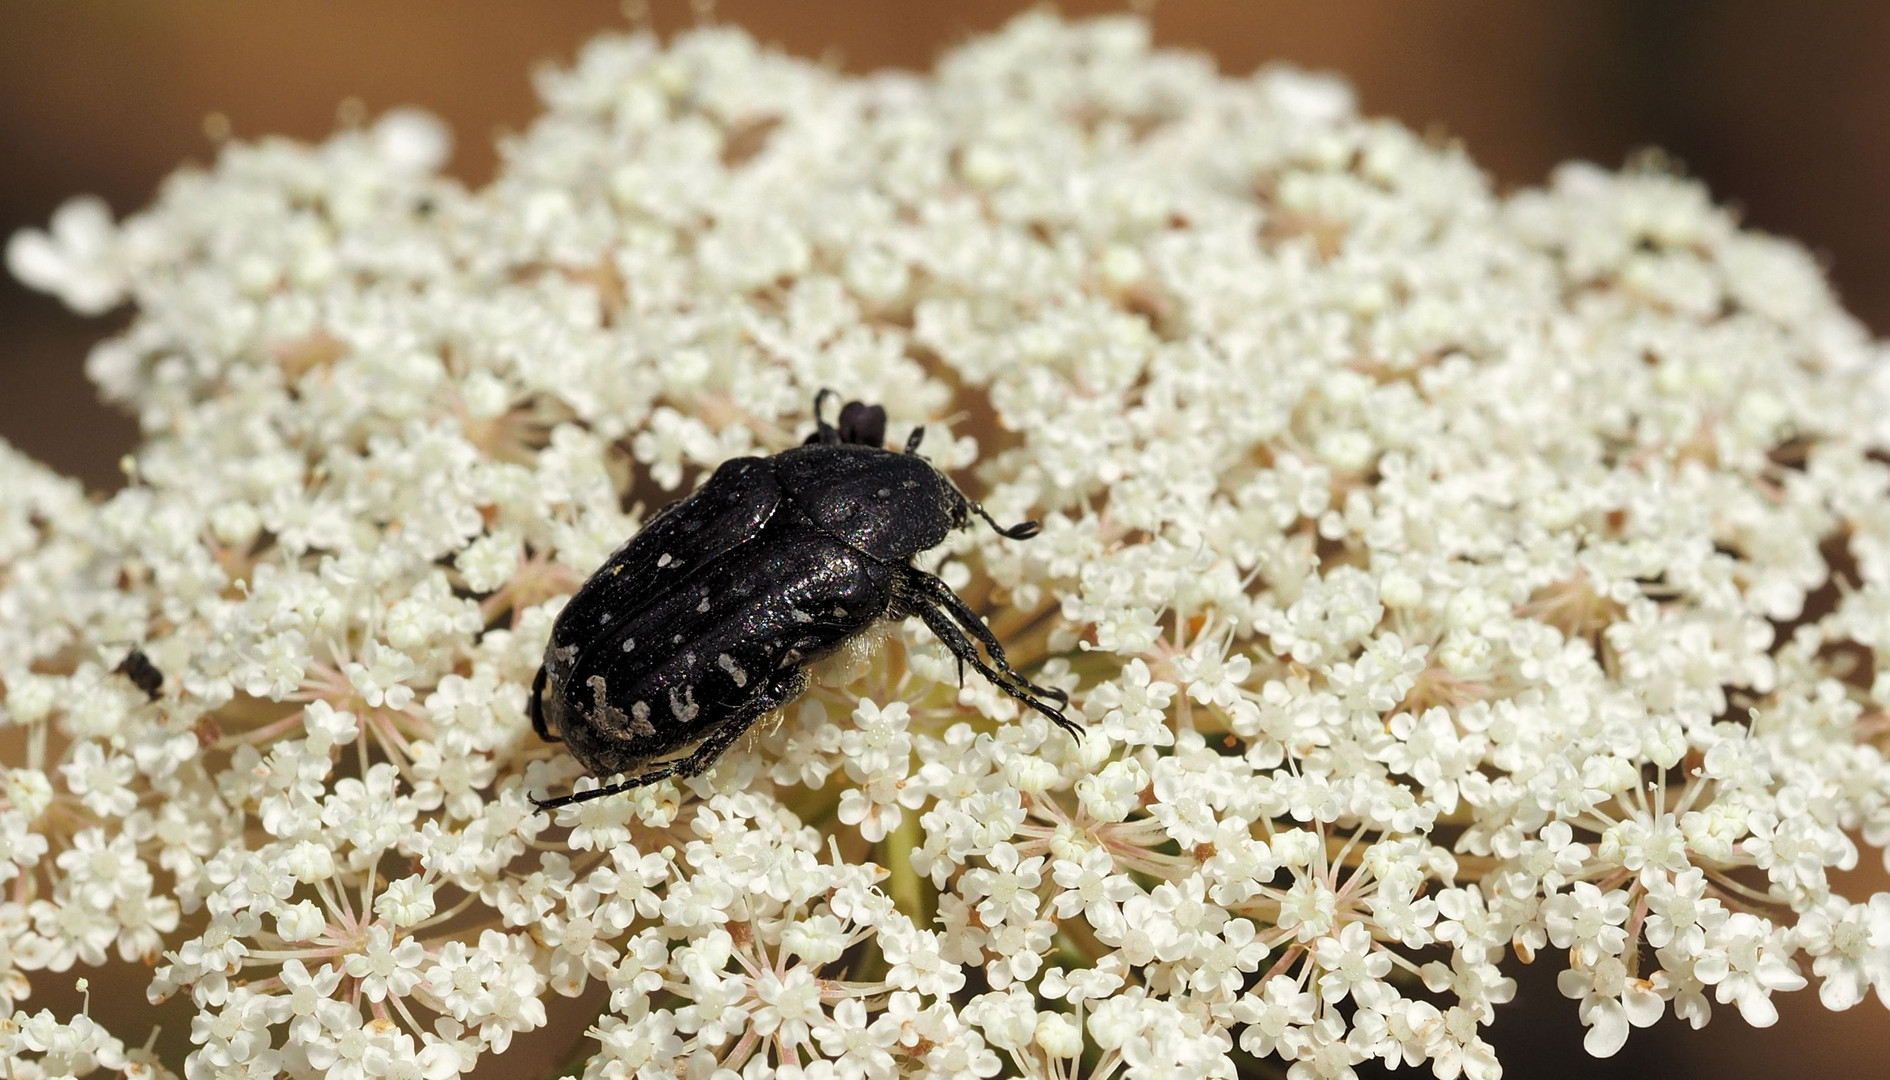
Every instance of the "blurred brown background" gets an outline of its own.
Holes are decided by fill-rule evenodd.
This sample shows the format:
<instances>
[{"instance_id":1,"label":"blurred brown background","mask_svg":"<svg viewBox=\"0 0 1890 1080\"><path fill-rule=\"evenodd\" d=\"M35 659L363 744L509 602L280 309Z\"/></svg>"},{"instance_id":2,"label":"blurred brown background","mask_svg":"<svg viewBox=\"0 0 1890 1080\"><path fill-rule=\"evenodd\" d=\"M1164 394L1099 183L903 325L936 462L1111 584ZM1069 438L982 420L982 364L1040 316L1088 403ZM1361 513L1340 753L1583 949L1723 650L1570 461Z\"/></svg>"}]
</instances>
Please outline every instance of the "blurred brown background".
<instances>
[{"instance_id":1,"label":"blurred brown background","mask_svg":"<svg viewBox=\"0 0 1890 1080\"><path fill-rule=\"evenodd\" d=\"M1232 73L1275 58L1342 73L1356 85L1365 111L1459 138L1504 189L1540 183L1555 162L1578 157L1618 166L1635 149L1659 145L1758 228L1797 237L1825 260L1850 307L1880 333L1890 331L1890 49L1890 4L1861 0L1805 6L1653 0L1535 0L1529 4L1163 0L1151 12L1160 43L1210 51ZM333 128L339 103L355 97L372 113L412 102L445 116L458 137L453 169L474 184L492 174L491 133L524 126L536 112L527 74L540 61L565 60L595 31L627 25L615 0L504 3L493 0L295 0L266 4L196 0L147 5L116 0L0 0L0 238L45 220L68 194L97 192L121 215L145 204L161 177L185 160L208 160L205 115L220 112L240 138L275 132L316 140ZM1709 1029L1694 1034L1672 1020L1633 1036L1621 1057L1597 1063L1582 1055L1573 1004L1556 995L1552 972L1520 970L1522 1001L1502 1011L1492 1034L1512 1077L1777 1078L1890 1075L1890 1017L1875 1000L1839 1016L1823 1012L1810 991L1785 997L1780 1027L1755 1033L1723 1005ZM87 348L125 317L83 320L7 279L0 285L0 436L100 491L117 486L116 460L134 444L133 423L96 403L79 367ZM829 57L849 69L928 66L941 50L1021 9L1018 0L931 2L720 0L714 12L800 55ZM667 32L696 18L684 0L654 0L654 23ZM44 976L30 1007L76 1005ZM570 1030L520 1044L556 1056L576 1037ZM1123 9L1122 2L1066 2L1068 13ZM131 1042L143 1039L136 1020L107 1018ZM1884 886L1875 873L1851 895ZM95 1016L124 1007L95 1002Z\"/></svg>"}]
</instances>

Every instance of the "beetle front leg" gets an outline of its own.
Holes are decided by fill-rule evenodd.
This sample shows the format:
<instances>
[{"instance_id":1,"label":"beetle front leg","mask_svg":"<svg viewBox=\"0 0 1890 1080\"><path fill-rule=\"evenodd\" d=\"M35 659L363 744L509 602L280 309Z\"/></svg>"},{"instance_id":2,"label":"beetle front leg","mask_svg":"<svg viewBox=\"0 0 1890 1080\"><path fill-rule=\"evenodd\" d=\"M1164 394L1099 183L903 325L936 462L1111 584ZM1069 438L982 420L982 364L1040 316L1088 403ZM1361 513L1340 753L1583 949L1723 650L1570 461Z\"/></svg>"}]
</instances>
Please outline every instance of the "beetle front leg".
<instances>
[{"instance_id":1,"label":"beetle front leg","mask_svg":"<svg viewBox=\"0 0 1890 1080\"><path fill-rule=\"evenodd\" d=\"M905 596L920 595L940 608L981 643L992 659L992 665L1019 685L1033 693L1066 704L1069 699L1067 692L1033 683L1012 668L1001 643L980 617L947 585L939 578L915 567L906 567L902 575Z\"/></svg>"},{"instance_id":2,"label":"beetle front leg","mask_svg":"<svg viewBox=\"0 0 1890 1080\"><path fill-rule=\"evenodd\" d=\"M959 610L976 624L979 639L991 646L996 639L960 601L953 605L940 600L928 590L916 595L914 583L903 580L895 596L899 609L918 617L963 665L969 664L1002 692L1045 716L1062 729L1080 738L1082 728L1062 711L1044 703L1043 697L1064 704L1068 695L1061 691L1037 686L1009 667L1000 647L991 648L993 658L1002 669L986 662L971 639L954 619ZM956 596L940 581L937 586L956 601ZM920 571L914 571L915 576L937 581Z\"/></svg>"}]
</instances>

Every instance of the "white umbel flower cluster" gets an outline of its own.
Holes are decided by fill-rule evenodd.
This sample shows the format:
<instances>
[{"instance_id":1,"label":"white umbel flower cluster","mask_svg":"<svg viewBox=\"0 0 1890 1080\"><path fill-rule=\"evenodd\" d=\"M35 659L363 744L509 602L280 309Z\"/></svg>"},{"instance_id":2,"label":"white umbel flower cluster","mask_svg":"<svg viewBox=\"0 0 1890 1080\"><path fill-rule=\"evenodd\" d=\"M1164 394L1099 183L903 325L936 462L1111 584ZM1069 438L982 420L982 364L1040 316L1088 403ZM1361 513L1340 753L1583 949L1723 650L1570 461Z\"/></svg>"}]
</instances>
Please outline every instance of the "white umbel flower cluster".
<instances>
[{"instance_id":1,"label":"white umbel flower cluster","mask_svg":"<svg viewBox=\"0 0 1890 1080\"><path fill-rule=\"evenodd\" d=\"M152 999L186 994L196 1013L186 1077L457 1077L601 982L609 1003L575 1054L585 1078L1232 1077L1248 1055L1287 1063L1293 1080L1344 1077L1370 1058L1450 1077L1500 1074L1482 1031L1515 988L1496 966L1508 953L1555 964L1597 1056L1669 1013L1698 1026L1720 1005L1770 1025L1775 993L1809 987L1840 1010L1890 983L1890 895L1847 899L1829 879L1890 840L1890 366L1796 245L1743 231L1695 185L1654 170L1561 169L1548 188L1503 199L1460 151L1356 114L1343 84L1283 70L1223 78L1204 57L1151 50L1144 23L1025 17L950 54L933 74L852 77L761 49L737 29L602 38L541 82L547 114L505 147L500 178L472 192L439 175L448 142L434 120L403 112L313 147L275 140L225 146L212 170L175 175L152 208L118 223L83 202L8 247L14 272L87 312L129 301L137 318L90 358L93 379L144 425L129 487L100 502L11 452L0 453L0 732L21 749L0 794L1 1042L56 1072L117 1064L145 1035L27 1016L23 1001L60 972L150 960ZM1001 520L1043 519L1028 544L967 530L935 562L1037 680L1068 689L1089 733L1078 743L957 666L916 623L892 628L702 777L539 815L527 797L594 783L529 729L525 700L554 616L576 585L653 510L728 458L796 444L818 387L880 403ZM120 666L135 648L164 676L150 696Z\"/></svg>"}]
</instances>

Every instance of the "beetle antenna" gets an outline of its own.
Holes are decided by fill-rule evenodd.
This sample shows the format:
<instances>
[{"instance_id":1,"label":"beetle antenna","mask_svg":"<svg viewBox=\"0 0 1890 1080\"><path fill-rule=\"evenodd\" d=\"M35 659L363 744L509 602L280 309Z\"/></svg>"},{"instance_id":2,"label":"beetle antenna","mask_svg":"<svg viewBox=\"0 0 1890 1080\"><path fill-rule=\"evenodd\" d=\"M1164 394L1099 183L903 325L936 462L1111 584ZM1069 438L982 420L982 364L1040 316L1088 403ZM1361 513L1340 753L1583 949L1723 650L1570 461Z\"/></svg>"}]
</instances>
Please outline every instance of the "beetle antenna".
<instances>
[{"instance_id":1,"label":"beetle antenna","mask_svg":"<svg viewBox=\"0 0 1890 1080\"><path fill-rule=\"evenodd\" d=\"M974 502L970 504L974 512L984 519L998 533L1007 538L1017 540L1028 539L1038 534L1041 530L1040 522L1033 520L1027 520L1008 527L999 525L979 503Z\"/></svg>"},{"instance_id":2,"label":"beetle antenna","mask_svg":"<svg viewBox=\"0 0 1890 1080\"><path fill-rule=\"evenodd\" d=\"M916 452L925 434L925 429L923 425L914 428L907 439L904 452L909 455Z\"/></svg>"}]
</instances>

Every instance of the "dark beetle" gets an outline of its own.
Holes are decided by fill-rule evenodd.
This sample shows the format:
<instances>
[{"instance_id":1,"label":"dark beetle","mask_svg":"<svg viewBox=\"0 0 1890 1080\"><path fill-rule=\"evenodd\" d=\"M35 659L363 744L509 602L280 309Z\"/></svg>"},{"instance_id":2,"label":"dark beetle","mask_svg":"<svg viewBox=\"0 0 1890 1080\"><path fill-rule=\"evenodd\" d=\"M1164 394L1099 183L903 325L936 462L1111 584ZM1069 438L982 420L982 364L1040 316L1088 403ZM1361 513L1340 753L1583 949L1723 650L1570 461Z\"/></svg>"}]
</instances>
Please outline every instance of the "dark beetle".
<instances>
[{"instance_id":1,"label":"dark beetle","mask_svg":"<svg viewBox=\"0 0 1890 1080\"><path fill-rule=\"evenodd\" d=\"M816 431L803 445L769 456L726 461L695 494L663 508L582 586L558 617L532 690L531 719L540 738L563 742L591 775L629 777L611 785L535 803L546 810L705 770L758 719L794 700L807 685L806 669L882 619L918 616L964 666L972 666L1008 694L1075 735L1080 729L1060 708L1068 694L1036 685L1012 669L997 638L942 580L913 566L911 561L979 514L1005 537L1024 540L1039 531L1035 521L1003 529L916 451L924 429L914 430L902 454L883 449L885 410L855 402L845 405L837 428L820 415L827 389L815 398Z\"/></svg>"}]
</instances>

